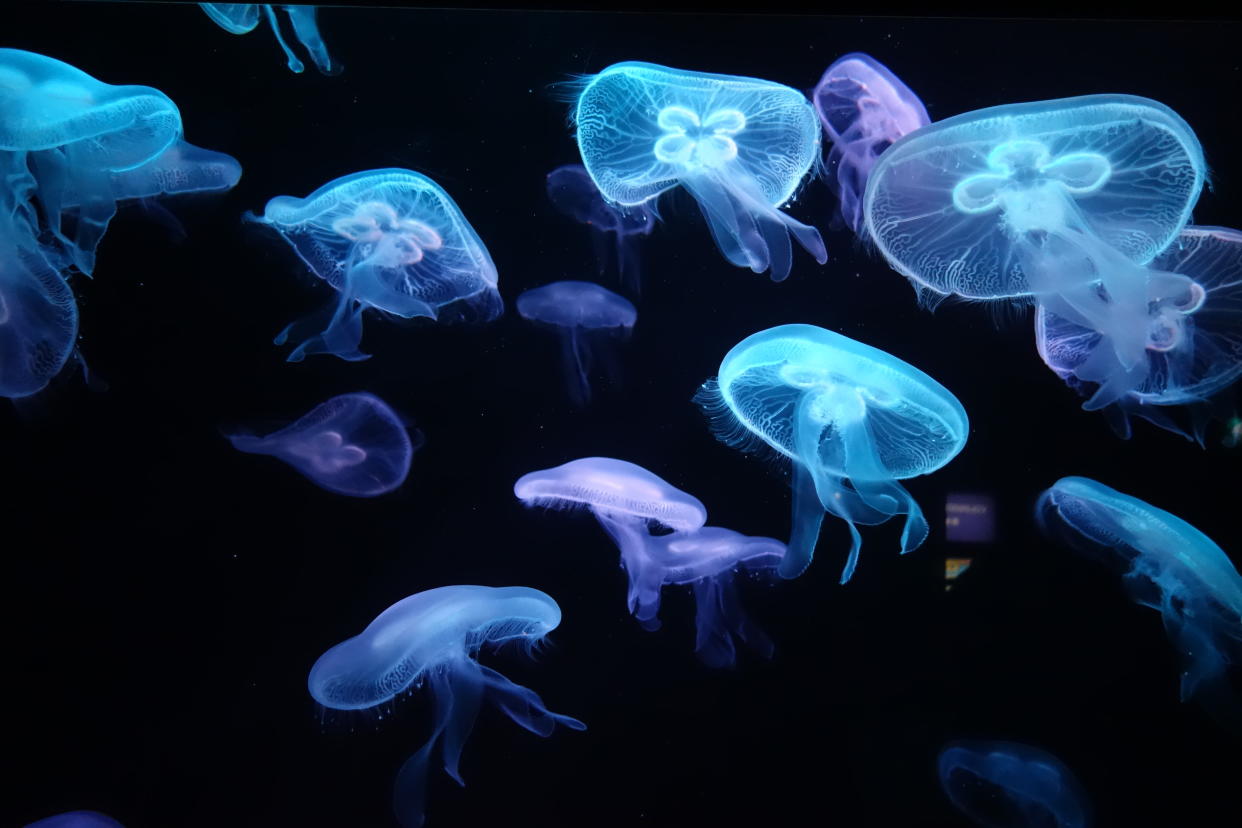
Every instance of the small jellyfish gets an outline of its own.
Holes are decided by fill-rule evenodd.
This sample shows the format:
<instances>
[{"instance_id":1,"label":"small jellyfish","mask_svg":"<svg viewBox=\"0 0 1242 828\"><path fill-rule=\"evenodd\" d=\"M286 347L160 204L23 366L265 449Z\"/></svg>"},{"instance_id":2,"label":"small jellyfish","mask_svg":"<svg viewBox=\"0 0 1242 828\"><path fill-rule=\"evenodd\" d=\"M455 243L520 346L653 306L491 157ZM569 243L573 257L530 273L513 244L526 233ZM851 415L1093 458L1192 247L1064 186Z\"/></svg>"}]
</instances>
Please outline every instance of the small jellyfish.
<instances>
[{"instance_id":1,"label":"small jellyfish","mask_svg":"<svg viewBox=\"0 0 1242 828\"><path fill-rule=\"evenodd\" d=\"M1194 696L1211 713L1231 725L1242 723L1225 671L1242 658L1242 578L1228 556L1206 535L1174 515L1085 477L1063 477L1041 495L1035 515L1044 531L1059 536L1076 549L1123 569L1123 585L1135 602L1160 611L1167 634L1183 655L1180 695L1182 702Z\"/></svg>"},{"instance_id":2,"label":"small jellyfish","mask_svg":"<svg viewBox=\"0 0 1242 828\"><path fill-rule=\"evenodd\" d=\"M746 451L773 449L794 463L792 536L777 572L785 579L799 576L812 560L825 510L847 521L853 542L840 582L848 582L855 568L862 540L855 524L881 524L897 514L907 515L901 538L902 554L919 547L928 534L928 525L918 504L897 480L931 473L946 464L963 449L968 435L968 418L956 397L928 375L885 352L824 329L809 325L783 325L757 333L740 342L725 356L716 379L708 381L695 396L720 441Z\"/></svg>"},{"instance_id":3,"label":"small jellyfish","mask_svg":"<svg viewBox=\"0 0 1242 828\"><path fill-rule=\"evenodd\" d=\"M612 236L613 253L622 283L629 290L637 293L640 288L640 270L636 243L638 237L650 235L658 218L651 204L642 204L629 207L613 206L606 201L582 165L566 165L553 170L547 177L547 191L550 199L562 213L591 227L600 277L605 274L610 256L606 237Z\"/></svg>"},{"instance_id":4,"label":"small jellyfish","mask_svg":"<svg viewBox=\"0 0 1242 828\"><path fill-rule=\"evenodd\" d=\"M930 123L928 114L920 99L882 63L863 53L851 53L837 60L825 72L812 94L815 109L832 144L825 170L826 179L838 198L842 217L852 230L861 235L864 227L862 200L869 174L881 154L899 138Z\"/></svg>"},{"instance_id":5,"label":"small jellyfish","mask_svg":"<svg viewBox=\"0 0 1242 828\"><path fill-rule=\"evenodd\" d=\"M1089 803L1077 779L1058 759L1046 752L1024 744L995 741L964 741L949 743L941 753L938 761L940 781L945 792L954 805L978 825L988 828L1086 828L1090 822Z\"/></svg>"},{"instance_id":6,"label":"small jellyfish","mask_svg":"<svg viewBox=\"0 0 1242 828\"><path fill-rule=\"evenodd\" d=\"M335 493L357 497L374 497L395 490L403 484L408 474L413 452L422 445L422 434L416 431L412 438L400 418L379 398L367 393L350 393L331 398L288 426L262 437L242 434L229 435L228 440L240 451L277 457L292 466L317 485Z\"/></svg>"},{"instance_id":7,"label":"small jellyfish","mask_svg":"<svg viewBox=\"0 0 1242 828\"><path fill-rule=\"evenodd\" d=\"M605 200L628 208L654 201L660 194L680 185L690 192L699 205L721 252L731 264L761 273L768 271L775 282L787 278L792 264L791 234L822 265L828 257L820 233L777 209L789 201L820 154L820 131L813 108L803 95L790 87L759 79L678 70L647 63L625 61L584 79L572 112L582 161Z\"/></svg>"},{"instance_id":8,"label":"small jellyfish","mask_svg":"<svg viewBox=\"0 0 1242 828\"><path fill-rule=\"evenodd\" d=\"M369 358L358 349L362 334L361 312L368 307L402 318L456 316L488 321L500 315L504 307L497 288L497 270L485 246L449 194L427 177L405 169L381 169L354 173L329 182L305 198L281 196L269 200L263 217L247 214L248 219L272 226L290 244L310 270L339 293L338 303L327 311L287 326L274 341L283 345L291 336L302 340L289 355L288 361L299 362L308 354L329 353L351 362Z\"/></svg>"},{"instance_id":9,"label":"small jellyfish","mask_svg":"<svg viewBox=\"0 0 1242 828\"><path fill-rule=\"evenodd\" d=\"M240 35L248 33L258 25L261 10L266 17L275 36L286 57L288 68L295 73L304 72L304 64L293 52L282 36L273 4L213 3L198 4L214 22L231 34ZM309 5L282 5L293 27L295 35L319 70L323 75L337 75L344 69L339 62L333 62L321 37L316 21L317 7Z\"/></svg>"},{"instance_id":10,"label":"small jellyfish","mask_svg":"<svg viewBox=\"0 0 1242 828\"><path fill-rule=\"evenodd\" d=\"M476 661L476 654L486 645L494 649L512 641L530 652L561 622L561 609L549 595L532 588L459 585L431 589L411 595L386 609L360 634L329 649L314 664L308 678L309 693L321 706L338 710L363 710L388 703L401 694L425 686L433 697L435 725L430 739L400 767L394 788L394 809L402 826L419 826L424 820L428 767L432 751L439 744L446 773L464 786L458 767L461 752L485 697L518 724L540 736L549 736L557 724L581 731L586 726L576 719L548 711L537 694Z\"/></svg>"},{"instance_id":11,"label":"small jellyfish","mask_svg":"<svg viewBox=\"0 0 1242 828\"><path fill-rule=\"evenodd\" d=\"M589 402L591 395L589 376L596 357L597 343L608 337L628 337L636 321L637 313L633 304L623 297L596 284L579 281L559 281L523 292L517 299L517 310L521 316L531 321L551 326L557 330L561 340L563 362L570 395L575 405L582 406Z\"/></svg>"},{"instance_id":12,"label":"small jellyfish","mask_svg":"<svg viewBox=\"0 0 1242 828\"><path fill-rule=\"evenodd\" d=\"M25 828L124 828L121 823L100 812L83 810L63 813L35 821L25 826Z\"/></svg>"}]
</instances>

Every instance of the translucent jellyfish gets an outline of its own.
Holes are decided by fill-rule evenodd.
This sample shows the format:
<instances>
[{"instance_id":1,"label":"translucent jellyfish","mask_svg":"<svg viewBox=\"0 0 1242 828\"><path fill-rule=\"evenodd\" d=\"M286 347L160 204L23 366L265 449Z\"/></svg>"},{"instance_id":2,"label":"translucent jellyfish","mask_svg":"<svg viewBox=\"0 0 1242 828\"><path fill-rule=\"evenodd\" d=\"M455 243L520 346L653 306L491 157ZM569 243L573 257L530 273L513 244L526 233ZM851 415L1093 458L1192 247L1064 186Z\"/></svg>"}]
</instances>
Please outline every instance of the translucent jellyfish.
<instances>
[{"instance_id":1,"label":"translucent jellyfish","mask_svg":"<svg viewBox=\"0 0 1242 828\"><path fill-rule=\"evenodd\" d=\"M537 694L476 661L476 654L485 646L496 648L511 642L532 651L561 621L561 609L549 595L532 588L458 585L431 589L411 595L386 609L361 634L332 647L316 661L307 679L311 696L324 707L339 710L363 710L388 703L401 694L425 686L433 696L435 724L430 739L401 766L394 787L394 809L403 826L423 824L428 768L432 751L439 745L446 773L464 786L458 767L461 752L485 697L518 724L540 736L549 736L558 724L577 730L586 729L581 721L548 711Z\"/></svg>"},{"instance_id":2,"label":"translucent jellyfish","mask_svg":"<svg viewBox=\"0 0 1242 828\"><path fill-rule=\"evenodd\" d=\"M1123 585L1135 602L1161 611L1166 632L1183 656L1180 696L1183 701L1193 696L1210 712L1229 723L1239 724L1237 705L1225 671L1242 657L1242 576L1220 547L1196 528L1172 514L1087 478L1066 476L1042 494L1035 515L1045 531L1058 536L1077 549L1121 568Z\"/></svg>"},{"instance_id":3,"label":"translucent jellyfish","mask_svg":"<svg viewBox=\"0 0 1242 828\"><path fill-rule=\"evenodd\" d=\"M29 824L24 828L123 828L122 824L100 812L92 811L72 811L41 819Z\"/></svg>"},{"instance_id":4,"label":"translucent jellyfish","mask_svg":"<svg viewBox=\"0 0 1242 828\"><path fill-rule=\"evenodd\" d=\"M199 3L201 7L214 22L231 34L240 35L248 33L258 25L261 11L265 15L278 42L286 57L288 68L295 73L304 72L304 64L293 52L282 36L273 4L216 3ZM319 32L316 20L317 7L302 5L281 5L292 25L295 35L321 73L328 75L338 75L343 69L340 63L333 62Z\"/></svg>"},{"instance_id":5,"label":"translucent jellyfish","mask_svg":"<svg viewBox=\"0 0 1242 828\"><path fill-rule=\"evenodd\" d=\"M340 293L337 303L327 311L287 326L274 341L283 345L291 336L303 340L290 352L289 361L300 361L308 354L329 353L352 362L370 357L359 350L363 310L369 307L401 318L454 316L484 321L493 319L504 310L497 286L497 270L485 246L451 197L439 185L422 175L405 169L381 169L354 173L329 182L305 198L281 196L269 200L262 218L247 213L247 218L271 226L289 243L312 272Z\"/></svg>"},{"instance_id":6,"label":"translucent jellyfish","mask_svg":"<svg viewBox=\"0 0 1242 828\"><path fill-rule=\"evenodd\" d=\"M330 398L290 425L265 436L237 434L228 437L233 446L243 452L274 456L289 464L317 485L332 492L357 497L374 497L394 490L402 485L408 474L413 453L423 442L421 433L415 431L412 438L399 416L378 397L365 393L352 393Z\"/></svg>"},{"instance_id":7,"label":"translucent jellyfish","mask_svg":"<svg viewBox=\"0 0 1242 828\"><path fill-rule=\"evenodd\" d=\"M547 175L547 189L549 198L563 214L591 227L600 276L604 276L610 258L614 258L622 283L630 290L637 292L640 286L640 272L637 248L637 239L651 234L658 217L651 204L642 204L629 207L621 207L608 204L583 166L579 165L560 166ZM609 235L614 253L609 253Z\"/></svg>"},{"instance_id":8,"label":"translucent jellyfish","mask_svg":"<svg viewBox=\"0 0 1242 828\"><path fill-rule=\"evenodd\" d=\"M988 828L1086 828L1090 822L1090 805L1076 778L1059 760L1044 751L1019 743L992 741L982 742L965 741L951 743L941 752L938 762L941 785L952 803L978 825Z\"/></svg>"},{"instance_id":9,"label":"translucent jellyfish","mask_svg":"<svg viewBox=\"0 0 1242 828\"><path fill-rule=\"evenodd\" d=\"M902 554L919 547L928 534L928 524L914 498L896 481L933 472L950 461L964 447L968 434L968 417L956 397L931 377L891 355L831 331L809 325L784 325L756 333L736 345L722 360L718 377L705 383L694 399L708 416L719 440L748 452L769 447L793 462L793 510L791 539L778 571L785 579L799 576L811 562L825 510L848 522L853 542L840 582L848 582L855 568L862 540L855 524L880 524L897 514L907 515L901 538Z\"/></svg>"},{"instance_id":10,"label":"translucent jellyfish","mask_svg":"<svg viewBox=\"0 0 1242 828\"><path fill-rule=\"evenodd\" d=\"M579 281L560 281L525 291L517 298L517 310L523 318L554 327L561 338L563 360L570 396L576 405L584 405L590 400L591 391L589 378L599 345L607 338L627 337L635 324L637 315L634 305L623 297L596 284Z\"/></svg>"},{"instance_id":11,"label":"translucent jellyfish","mask_svg":"<svg viewBox=\"0 0 1242 828\"><path fill-rule=\"evenodd\" d=\"M777 209L789 201L819 155L820 132L813 109L801 92L776 83L750 78L678 70L648 63L624 62L584 79L572 115L585 168L606 200L624 207L641 206L680 184L697 200L721 253L733 264L760 273L770 270L773 281L785 280L793 263L789 233L822 265L828 259L820 233Z\"/></svg>"},{"instance_id":12,"label":"translucent jellyfish","mask_svg":"<svg viewBox=\"0 0 1242 828\"><path fill-rule=\"evenodd\" d=\"M862 201L867 179L879 156L899 138L931 122L922 102L899 78L880 62L863 53L851 53L837 60L825 72L812 94L812 101L832 145L825 171L827 181L839 199L842 218L857 233L863 233Z\"/></svg>"}]
</instances>

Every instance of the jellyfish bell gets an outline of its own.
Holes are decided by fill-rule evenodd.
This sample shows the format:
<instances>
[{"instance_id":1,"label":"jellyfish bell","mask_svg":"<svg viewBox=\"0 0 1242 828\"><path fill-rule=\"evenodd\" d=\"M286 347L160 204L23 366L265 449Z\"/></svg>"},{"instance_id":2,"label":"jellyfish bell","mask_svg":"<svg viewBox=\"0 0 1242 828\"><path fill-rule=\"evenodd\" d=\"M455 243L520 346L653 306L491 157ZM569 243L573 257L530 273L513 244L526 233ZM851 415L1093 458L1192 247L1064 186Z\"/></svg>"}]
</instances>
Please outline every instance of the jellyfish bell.
<instances>
[{"instance_id":1,"label":"jellyfish bell","mask_svg":"<svg viewBox=\"0 0 1242 828\"><path fill-rule=\"evenodd\" d=\"M942 788L955 806L979 825L988 828L1088 828L1091 822L1090 803L1073 773L1058 759L1045 751L1021 743L994 741L959 741L948 744L938 756L938 769Z\"/></svg>"},{"instance_id":2,"label":"jellyfish bell","mask_svg":"<svg viewBox=\"0 0 1242 828\"><path fill-rule=\"evenodd\" d=\"M38 820L25 826L25 828L123 828L122 824L116 820L100 812L87 810L80 810L55 815Z\"/></svg>"},{"instance_id":3,"label":"jellyfish bell","mask_svg":"<svg viewBox=\"0 0 1242 828\"><path fill-rule=\"evenodd\" d=\"M574 164L558 167L547 175L547 191L550 199L561 213L589 226L592 233L600 276L605 275L610 257L614 260L622 282L629 290L637 292L640 287L640 273L637 250L637 239L651 234L658 218L651 202L626 207L611 204L604 198L583 166ZM611 254L607 244L607 236L613 237Z\"/></svg>"}]
</instances>

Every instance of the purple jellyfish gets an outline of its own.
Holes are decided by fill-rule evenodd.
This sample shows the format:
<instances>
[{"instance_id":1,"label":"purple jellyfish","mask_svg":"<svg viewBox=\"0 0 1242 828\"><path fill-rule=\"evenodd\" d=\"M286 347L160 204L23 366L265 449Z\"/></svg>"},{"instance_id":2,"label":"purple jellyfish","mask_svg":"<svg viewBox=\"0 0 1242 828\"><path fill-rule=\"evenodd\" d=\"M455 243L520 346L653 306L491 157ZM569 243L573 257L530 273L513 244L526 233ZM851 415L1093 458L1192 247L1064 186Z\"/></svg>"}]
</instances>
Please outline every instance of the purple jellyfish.
<instances>
[{"instance_id":1,"label":"purple jellyfish","mask_svg":"<svg viewBox=\"0 0 1242 828\"><path fill-rule=\"evenodd\" d=\"M553 170L547 177L548 196L561 213L591 227L600 276L604 276L610 258L615 258L622 284L630 291L638 294L640 286L640 273L636 238L651 235L659 215L650 203L630 206L610 205L603 197L583 165L566 165ZM611 234L614 253L610 256L607 238Z\"/></svg>"}]
</instances>

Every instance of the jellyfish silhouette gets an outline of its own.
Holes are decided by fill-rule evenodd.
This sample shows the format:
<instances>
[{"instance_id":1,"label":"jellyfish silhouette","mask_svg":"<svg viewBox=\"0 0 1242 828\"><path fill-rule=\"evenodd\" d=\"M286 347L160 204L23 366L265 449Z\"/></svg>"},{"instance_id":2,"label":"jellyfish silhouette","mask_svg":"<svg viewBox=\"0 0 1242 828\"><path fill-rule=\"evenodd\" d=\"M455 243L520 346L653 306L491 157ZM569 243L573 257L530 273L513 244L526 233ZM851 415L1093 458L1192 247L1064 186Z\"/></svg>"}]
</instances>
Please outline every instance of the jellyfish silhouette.
<instances>
[{"instance_id":1,"label":"jellyfish silhouette","mask_svg":"<svg viewBox=\"0 0 1242 828\"><path fill-rule=\"evenodd\" d=\"M863 53L851 53L835 61L825 72L811 96L815 109L832 144L824 171L827 182L838 198L842 217L851 229L861 235L864 227L862 201L867 179L879 156L899 138L931 122L922 101L899 78L880 62Z\"/></svg>"},{"instance_id":2,"label":"jellyfish silhouette","mask_svg":"<svg viewBox=\"0 0 1242 828\"><path fill-rule=\"evenodd\" d=\"M627 289L637 293L640 289L640 272L637 242L638 237L651 235L658 217L649 203L626 207L615 206L608 203L595 185L584 167L580 165L566 165L553 170L547 177L547 193L559 212L591 227L600 277L604 276L610 258L615 259L621 282ZM612 237L612 253L610 257L608 236Z\"/></svg>"},{"instance_id":3,"label":"jellyfish silhouette","mask_svg":"<svg viewBox=\"0 0 1242 828\"><path fill-rule=\"evenodd\" d=\"M212 20L229 33L236 35L247 34L258 25L261 11L265 16L287 60L288 68L295 73L304 72L304 65L288 45L281 33L276 14L272 4L218 3L199 3L200 7ZM338 75L343 69L340 63L332 60L322 39L316 21L317 7L308 5L281 5L292 25L295 35L321 73L328 75Z\"/></svg>"},{"instance_id":4,"label":"jellyfish silhouette","mask_svg":"<svg viewBox=\"0 0 1242 828\"><path fill-rule=\"evenodd\" d=\"M228 440L240 451L277 457L292 466L317 485L332 492L355 497L374 497L400 488L408 475L413 453L423 442L422 433L415 431L412 437L399 417L378 397L365 393L350 393L331 398L288 426L263 437L243 434L228 435Z\"/></svg>"},{"instance_id":5,"label":"jellyfish silhouette","mask_svg":"<svg viewBox=\"0 0 1242 828\"><path fill-rule=\"evenodd\" d=\"M485 646L496 648L513 641L530 651L561 623L561 611L551 596L532 588L459 585L431 589L411 595L386 609L360 634L329 649L314 664L307 679L310 693L321 706L338 710L363 710L387 703L403 693L425 685L433 697L435 722L431 738L400 767L394 788L394 809L402 825L419 826L424 820L428 768L432 752L439 744L446 773L464 786L458 767L462 749L485 698L524 728L546 738L558 724L580 731L586 728L581 721L548 711L537 694L476 661L476 654Z\"/></svg>"},{"instance_id":6,"label":"jellyfish silhouette","mask_svg":"<svg viewBox=\"0 0 1242 828\"><path fill-rule=\"evenodd\" d=\"M1242 659L1242 578L1228 556L1206 535L1176 516L1086 477L1063 477L1041 495L1035 515L1045 532L1060 538L1077 550L1121 568L1123 585L1135 602L1161 611L1166 632L1183 656L1180 695L1182 702L1194 696L1207 711L1229 725L1242 725L1236 699L1227 679L1227 668Z\"/></svg>"},{"instance_id":7,"label":"jellyfish silhouette","mask_svg":"<svg viewBox=\"0 0 1242 828\"><path fill-rule=\"evenodd\" d=\"M560 281L525 291L517 299L517 310L521 316L534 322L551 326L557 331L561 341L564 368L571 398L576 405L585 405L591 398L590 376L598 343L609 337L628 337L636 321L637 313L634 305L624 298L596 284L578 281Z\"/></svg>"},{"instance_id":8,"label":"jellyfish silhouette","mask_svg":"<svg viewBox=\"0 0 1242 828\"><path fill-rule=\"evenodd\" d=\"M24 828L124 828L121 823L100 812L84 810L62 813L30 823Z\"/></svg>"},{"instance_id":9,"label":"jellyfish silhouette","mask_svg":"<svg viewBox=\"0 0 1242 828\"><path fill-rule=\"evenodd\" d=\"M956 807L978 825L988 828L1086 828L1090 823L1090 805L1076 778L1058 759L1044 751L1020 743L993 741L964 741L949 743L940 754L938 761L940 779L943 790Z\"/></svg>"},{"instance_id":10,"label":"jellyfish silhouette","mask_svg":"<svg viewBox=\"0 0 1242 828\"><path fill-rule=\"evenodd\" d=\"M645 204L680 184L697 200L720 251L733 264L760 273L768 271L775 282L787 278L792 264L790 233L822 265L828 258L819 232L776 209L788 202L820 153L820 132L813 109L804 96L792 88L764 80L679 70L647 63L625 61L584 79L572 111L581 158L590 176L606 201L626 207Z\"/></svg>"},{"instance_id":11,"label":"jellyfish silhouette","mask_svg":"<svg viewBox=\"0 0 1242 828\"><path fill-rule=\"evenodd\" d=\"M853 541L840 583L848 582L855 568L862 540L855 524L879 524L898 514L907 515L901 538L902 554L919 547L929 532L919 505L897 480L930 473L949 462L964 447L968 434L968 417L958 400L933 378L889 354L830 331L810 325L783 325L757 333L740 342L725 356L716 379L707 381L695 397L720 441L746 451L762 450L765 445L793 461L793 512L791 538L777 572L786 579L799 576L811 562L825 510L847 521Z\"/></svg>"},{"instance_id":12,"label":"jellyfish silhouette","mask_svg":"<svg viewBox=\"0 0 1242 828\"><path fill-rule=\"evenodd\" d=\"M294 337L302 340L289 355L289 361L300 361L308 354L329 353L352 362L370 357L359 350L363 310L368 307L403 318L453 316L488 321L501 314L504 306L497 289L497 271L486 248L451 197L432 180L405 169L381 169L355 173L330 181L305 198L282 196L269 200L262 218L248 213L247 218L273 227L290 244L310 270L340 294L334 308L287 326L274 340L279 345Z\"/></svg>"}]
</instances>

